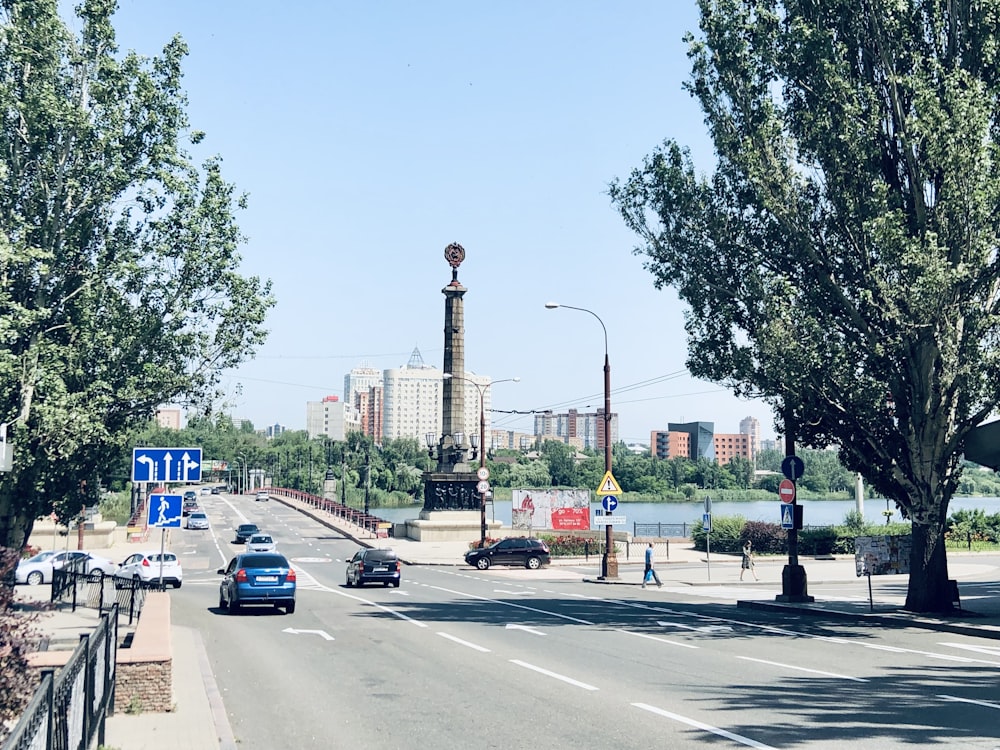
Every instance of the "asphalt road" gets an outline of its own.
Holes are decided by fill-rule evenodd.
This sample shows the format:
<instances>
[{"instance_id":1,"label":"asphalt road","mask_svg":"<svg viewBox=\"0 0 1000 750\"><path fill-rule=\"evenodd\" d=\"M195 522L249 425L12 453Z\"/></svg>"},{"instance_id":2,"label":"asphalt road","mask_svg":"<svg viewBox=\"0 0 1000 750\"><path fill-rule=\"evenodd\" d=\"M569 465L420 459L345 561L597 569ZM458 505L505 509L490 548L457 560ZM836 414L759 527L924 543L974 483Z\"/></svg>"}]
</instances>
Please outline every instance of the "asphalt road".
<instances>
[{"instance_id":1,"label":"asphalt road","mask_svg":"<svg viewBox=\"0 0 1000 750\"><path fill-rule=\"evenodd\" d=\"M1000 645L995 641L907 628L886 630L853 623L737 609L733 604L738 586L710 590L647 589L581 583L585 571L554 567L540 571L407 566L401 588L345 588L344 564L357 545L280 504L226 496L200 498L214 527L210 532L181 530L173 545L184 561L185 587L172 593L174 623L199 628L237 741L242 749L355 747L460 749L477 748L741 748L867 748L929 747L1000 748ZM298 571L298 607L292 616L266 606L233 616L218 610L218 569L238 550L230 543L234 526L248 519L273 534Z\"/></svg>"}]
</instances>

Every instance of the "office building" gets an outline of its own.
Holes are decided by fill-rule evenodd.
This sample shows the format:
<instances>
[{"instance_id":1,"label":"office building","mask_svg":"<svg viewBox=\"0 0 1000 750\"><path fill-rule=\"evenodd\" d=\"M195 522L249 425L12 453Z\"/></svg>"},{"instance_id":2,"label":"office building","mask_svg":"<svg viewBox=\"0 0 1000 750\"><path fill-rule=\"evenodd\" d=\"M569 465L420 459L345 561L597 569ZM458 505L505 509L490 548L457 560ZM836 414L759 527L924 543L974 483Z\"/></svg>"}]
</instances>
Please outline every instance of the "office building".
<instances>
[{"instance_id":1,"label":"office building","mask_svg":"<svg viewBox=\"0 0 1000 750\"><path fill-rule=\"evenodd\" d=\"M548 411L534 415L534 435L539 438L557 438L575 447L584 447L603 452L605 446L605 427L607 423L604 417L604 410L600 409L592 413L580 413L575 408L563 413L555 413ZM612 444L618 441L618 415L612 412L610 426L610 439Z\"/></svg>"}]
</instances>

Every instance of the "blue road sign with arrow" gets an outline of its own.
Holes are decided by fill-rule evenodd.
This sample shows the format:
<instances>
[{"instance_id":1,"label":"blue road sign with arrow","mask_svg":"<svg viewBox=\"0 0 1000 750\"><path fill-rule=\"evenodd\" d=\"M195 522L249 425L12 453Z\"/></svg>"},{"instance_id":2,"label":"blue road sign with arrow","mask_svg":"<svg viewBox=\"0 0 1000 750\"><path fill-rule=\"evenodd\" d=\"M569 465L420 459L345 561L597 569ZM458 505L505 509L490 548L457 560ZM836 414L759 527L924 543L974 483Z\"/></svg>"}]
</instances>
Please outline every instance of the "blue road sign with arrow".
<instances>
[{"instance_id":1,"label":"blue road sign with arrow","mask_svg":"<svg viewBox=\"0 0 1000 750\"><path fill-rule=\"evenodd\" d=\"M201 480L202 448L185 448L133 448L132 482L197 482Z\"/></svg>"},{"instance_id":2,"label":"blue road sign with arrow","mask_svg":"<svg viewBox=\"0 0 1000 750\"><path fill-rule=\"evenodd\" d=\"M151 494L149 499L148 516L147 521L149 527L170 528L177 528L181 527L182 507L182 495Z\"/></svg>"},{"instance_id":3,"label":"blue road sign with arrow","mask_svg":"<svg viewBox=\"0 0 1000 750\"><path fill-rule=\"evenodd\" d=\"M618 501L616 497L611 495L602 497L602 505L605 511L612 513L617 509L618 505Z\"/></svg>"}]
</instances>

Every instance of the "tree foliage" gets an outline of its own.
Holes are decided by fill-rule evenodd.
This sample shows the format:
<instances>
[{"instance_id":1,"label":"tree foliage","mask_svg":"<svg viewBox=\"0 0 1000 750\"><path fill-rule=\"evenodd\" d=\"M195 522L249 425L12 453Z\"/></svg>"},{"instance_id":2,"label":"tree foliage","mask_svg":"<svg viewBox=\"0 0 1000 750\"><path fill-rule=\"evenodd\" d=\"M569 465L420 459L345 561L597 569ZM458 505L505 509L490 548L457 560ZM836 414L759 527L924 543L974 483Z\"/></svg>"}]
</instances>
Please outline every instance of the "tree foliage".
<instances>
[{"instance_id":1,"label":"tree foliage","mask_svg":"<svg viewBox=\"0 0 1000 750\"><path fill-rule=\"evenodd\" d=\"M951 608L943 540L948 503L959 484L963 441L996 407L1000 392L998 228L997 136L1000 125L1000 70L997 45L1000 4L994 0L800 0L701 0L701 35L688 37L693 73L688 87L702 106L718 160L713 175L699 176L686 148L669 140L626 180L613 183L610 194L625 221L641 238L639 249L658 287L673 286L687 304L688 366L694 375L731 386L736 393L769 400L781 420L780 431L811 447L839 446L842 462L882 495L893 499L914 524L914 545L906 607L916 611L946 611Z\"/></svg>"},{"instance_id":2,"label":"tree foliage","mask_svg":"<svg viewBox=\"0 0 1000 750\"><path fill-rule=\"evenodd\" d=\"M8 438L15 446L14 471L0 477L0 545L20 547L36 516L55 510L64 520L95 500L99 481L126 435L148 420L158 405L170 402L207 411L216 395L221 370L238 365L264 340L264 314L273 303L269 283L238 273L240 234L233 215L244 201L222 177L220 159L212 157L197 166L184 144L199 142L204 134L189 130L181 84L185 42L175 36L154 60L119 52L111 22L114 0L85 0L78 9L82 30L75 36L59 17L57 0L1 0L0 5L0 343L0 419L13 425Z\"/></svg>"}]
</instances>

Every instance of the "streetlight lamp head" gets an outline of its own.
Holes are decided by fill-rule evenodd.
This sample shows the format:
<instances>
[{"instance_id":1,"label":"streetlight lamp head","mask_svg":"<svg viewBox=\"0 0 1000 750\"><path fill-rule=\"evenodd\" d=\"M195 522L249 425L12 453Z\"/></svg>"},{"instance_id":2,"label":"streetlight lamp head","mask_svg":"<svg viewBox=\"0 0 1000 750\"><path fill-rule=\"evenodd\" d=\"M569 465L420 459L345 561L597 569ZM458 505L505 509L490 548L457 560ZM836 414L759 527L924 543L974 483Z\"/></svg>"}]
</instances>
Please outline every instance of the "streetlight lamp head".
<instances>
[{"instance_id":1,"label":"streetlight lamp head","mask_svg":"<svg viewBox=\"0 0 1000 750\"><path fill-rule=\"evenodd\" d=\"M442 374L442 378L445 379L450 379L454 377L455 376L451 373L446 372Z\"/></svg>"},{"instance_id":2,"label":"streetlight lamp head","mask_svg":"<svg viewBox=\"0 0 1000 750\"><path fill-rule=\"evenodd\" d=\"M561 306L559 303L553 302L549 301L551 302L546 302L544 306L547 309L555 309Z\"/></svg>"},{"instance_id":3,"label":"streetlight lamp head","mask_svg":"<svg viewBox=\"0 0 1000 750\"><path fill-rule=\"evenodd\" d=\"M511 379L511 381L516 383L521 381L520 377L515 377Z\"/></svg>"}]
</instances>

